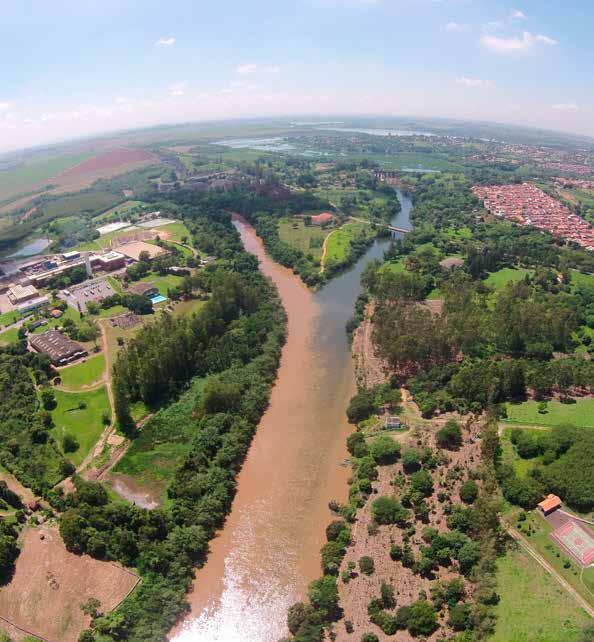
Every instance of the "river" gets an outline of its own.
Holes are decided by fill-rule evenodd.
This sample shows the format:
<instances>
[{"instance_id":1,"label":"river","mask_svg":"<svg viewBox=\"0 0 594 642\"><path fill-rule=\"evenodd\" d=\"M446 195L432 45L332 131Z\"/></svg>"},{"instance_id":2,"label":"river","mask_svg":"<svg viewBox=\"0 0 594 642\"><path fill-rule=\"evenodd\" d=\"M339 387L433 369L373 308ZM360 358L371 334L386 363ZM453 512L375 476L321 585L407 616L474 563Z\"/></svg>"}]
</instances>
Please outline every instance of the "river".
<instances>
[{"instance_id":1,"label":"river","mask_svg":"<svg viewBox=\"0 0 594 642\"><path fill-rule=\"evenodd\" d=\"M345 410L355 390L354 370L345 328L360 290L360 274L369 261L382 255L389 240L376 241L354 267L333 280L319 292L311 293L293 273L269 259L252 227L238 219L235 223L246 249L258 257L261 271L275 282L288 316L288 337L268 409L261 421L238 480L238 489L225 527L211 543L211 551L206 565L198 571L190 598L191 612L172 634L174 642L274 642L286 634L286 611L292 603L304 597L307 584L321 574L319 550L325 539L325 527L332 517L327 504L332 499L346 501L350 468L343 463L348 454L344 443L351 429L346 420ZM402 209L391 223L405 229L410 228L411 201L399 193Z\"/></svg>"}]
</instances>

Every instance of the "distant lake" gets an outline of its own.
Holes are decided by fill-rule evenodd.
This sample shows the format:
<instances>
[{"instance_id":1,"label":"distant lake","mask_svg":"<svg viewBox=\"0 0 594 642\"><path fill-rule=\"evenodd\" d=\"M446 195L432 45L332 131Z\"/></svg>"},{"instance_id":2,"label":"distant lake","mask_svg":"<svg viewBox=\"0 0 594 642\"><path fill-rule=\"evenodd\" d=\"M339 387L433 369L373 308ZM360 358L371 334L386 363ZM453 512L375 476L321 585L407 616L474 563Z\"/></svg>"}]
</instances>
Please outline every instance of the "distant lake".
<instances>
[{"instance_id":1,"label":"distant lake","mask_svg":"<svg viewBox=\"0 0 594 642\"><path fill-rule=\"evenodd\" d=\"M281 137L274 137L270 138L246 138L222 140L213 143L213 144L225 146L235 149L251 149L263 151L289 151L294 149L294 147L288 143Z\"/></svg>"},{"instance_id":2,"label":"distant lake","mask_svg":"<svg viewBox=\"0 0 594 642\"><path fill-rule=\"evenodd\" d=\"M46 238L39 238L30 242L24 246L14 253L9 256L9 258L20 258L33 256L42 253L50 244L52 239Z\"/></svg>"},{"instance_id":3,"label":"distant lake","mask_svg":"<svg viewBox=\"0 0 594 642\"><path fill-rule=\"evenodd\" d=\"M423 131L388 129L355 128L341 127L321 127L317 129L322 130L368 134L378 136L395 136L399 137L414 136L435 136L435 134Z\"/></svg>"}]
</instances>

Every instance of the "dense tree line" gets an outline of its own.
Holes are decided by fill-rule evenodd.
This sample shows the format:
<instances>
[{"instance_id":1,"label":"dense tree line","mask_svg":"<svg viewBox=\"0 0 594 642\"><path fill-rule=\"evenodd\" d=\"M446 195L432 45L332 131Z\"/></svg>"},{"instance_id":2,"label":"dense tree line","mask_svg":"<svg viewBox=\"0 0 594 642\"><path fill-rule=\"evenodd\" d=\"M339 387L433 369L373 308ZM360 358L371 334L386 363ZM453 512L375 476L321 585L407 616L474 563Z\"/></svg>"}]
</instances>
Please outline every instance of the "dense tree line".
<instances>
[{"instance_id":1,"label":"dense tree line","mask_svg":"<svg viewBox=\"0 0 594 642\"><path fill-rule=\"evenodd\" d=\"M138 442L184 442L187 454L178 465L167 491L169 500L166 508L150 511L111 500L101 485L75 479L76 492L66 498L56 495L52 499L63 512L59 527L68 550L108 560L116 560L139 570L144 582L115 612L93 618L91 629L82 633L81 640L124 640L139 641L162 640L184 609L185 597L193 576L193 568L206 560L209 540L223 523L235 492L235 480L266 404L277 370L285 329L285 315L272 287L258 271L257 262L242 249L229 217L221 215L213 210L189 207L189 224L198 243L212 243L209 250L223 258L219 265L204 270L201 285L210 292L209 300L194 316L175 318L165 315L147 326L122 350L114 367L115 411L122 426L133 429L128 403L139 398L149 404L163 406L135 437ZM210 238L216 228L219 237Z\"/></svg>"}]
</instances>

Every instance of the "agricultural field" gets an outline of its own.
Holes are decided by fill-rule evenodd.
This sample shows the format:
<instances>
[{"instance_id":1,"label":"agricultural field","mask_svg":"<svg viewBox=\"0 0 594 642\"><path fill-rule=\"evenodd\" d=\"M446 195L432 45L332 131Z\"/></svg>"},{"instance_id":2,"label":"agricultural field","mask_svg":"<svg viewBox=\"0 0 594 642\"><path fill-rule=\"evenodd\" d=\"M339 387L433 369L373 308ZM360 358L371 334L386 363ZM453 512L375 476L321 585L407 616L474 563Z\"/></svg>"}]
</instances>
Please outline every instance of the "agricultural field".
<instances>
[{"instance_id":1,"label":"agricultural field","mask_svg":"<svg viewBox=\"0 0 594 642\"><path fill-rule=\"evenodd\" d=\"M129 214L130 212L141 211L145 208L150 207L150 204L137 200L128 200L113 207L98 216L94 217L93 224L100 225L102 221L106 221L113 217L123 216Z\"/></svg>"},{"instance_id":2,"label":"agricultural field","mask_svg":"<svg viewBox=\"0 0 594 642\"><path fill-rule=\"evenodd\" d=\"M62 172L91 157L92 153L84 152L76 154L66 154L41 160L25 162L22 166L0 171L0 198L26 191L42 183L48 183Z\"/></svg>"},{"instance_id":3,"label":"agricultural field","mask_svg":"<svg viewBox=\"0 0 594 642\"><path fill-rule=\"evenodd\" d=\"M497 622L494 635L488 638L489 642L578 642L580 630L589 622L586 613L576 605L574 601L556 581L521 549L511 549L497 562L497 591L501 599L495 608Z\"/></svg>"},{"instance_id":4,"label":"agricultural field","mask_svg":"<svg viewBox=\"0 0 594 642\"><path fill-rule=\"evenodd\" d=\"M282 241L300 250L306 255L311 254L316 259L321 259L323 242L329 231L316 226L306 226L303 220L297 219L281 219L278 224L279 236Z\"/></svg>"},{"instance_id":5,"label":"agricultural field","mask_svg":"<svg viewBox=\"0 0 594 642\"><path fill-rule=\"evenodd\" d=\"M12 639L23 639L22 629L32 632L41 639L65 642L77 642L80 632L90 624L90 617L82 612L80 605L92 597L99 599L103 610L108 612L116 607L134 588L140 579L136 574L114 563L94 559L87 555L77 555L67 551L57 529L50 526L45 525L38 528L27 528L24 535L21 552L17 560L15 573L9 584L2 588L2 599L0 603L0 630L11 623L21 628L21 632L8 628L12 634L21 633ZM26 640L37 640L37 637L27 637Z\"/></svg>"},{"instance_id":6,"label":"agricultural field","mask_svg":"<svg viewBox=\"0 0 594 642\"><path fill-rule=\"evenodd\" d=\"M96 443L105 426L103 419L104 415L111 417L110 405L105 385L93 390L82 392L68 392L58 389L54 390L57 403L57 407L52 411L52 416L55 426L51 432L60 446L63 438L67 433L75 438L80 446L77 450L66 455L76 466L80 464Z\"/></svg>"},{"instance_id":7,"label":"agricultural field","mask_svg":"<svg viewBox=\"0 0 594 642\"><path fill-rule=\"evenodd\" d=\"M56 198L52 198L38 207L42 212L51 217L66 216L74 215L78 216L86 214L93 216L113 207L122 200L123 196L104 190L91 190L91 191L69 194Z\"/></svg>"},{"instance_id":8,"label":"agricultural field","mask_svg":"<svg viewBox=\"0 0 594 642\"><path fill-rule=\"evenodd\" d=\"M486 285L495 289L502 289L509 283L521 281L527 275L531 275L534 271L523 268L510 268L506 267L490 274L484 281Z\"/></svg>"},{"instance_id":9,"label":"agricultural field","mask_svg":"<svg viewBox=\"0 0 594 642\"><path fill-rule=\"evenodd\" d=\"M562 403L557 400L548 401L546 412L542 413L538 412L538 401L530 400L518 404L512 403L506 403L507 417L506 422L512 424L518 424L552 426L566 423L570 423L580 427L594 427L594 397L584 397L576 399L574 403Z\"/></svg>"},{"instance_id":10,"label":"agricultural field","mask_svg":"<svg viewBox=\"0 0 594 642\"><path fill-rule=\"evenodd\" d=\"M70 391L77 391L94 384L101 380L105 371L105 358L103 354L99 354L88 358L83 362L60 369L59 373L61 380L61 386Z\"/></svg>"}]
</instances>

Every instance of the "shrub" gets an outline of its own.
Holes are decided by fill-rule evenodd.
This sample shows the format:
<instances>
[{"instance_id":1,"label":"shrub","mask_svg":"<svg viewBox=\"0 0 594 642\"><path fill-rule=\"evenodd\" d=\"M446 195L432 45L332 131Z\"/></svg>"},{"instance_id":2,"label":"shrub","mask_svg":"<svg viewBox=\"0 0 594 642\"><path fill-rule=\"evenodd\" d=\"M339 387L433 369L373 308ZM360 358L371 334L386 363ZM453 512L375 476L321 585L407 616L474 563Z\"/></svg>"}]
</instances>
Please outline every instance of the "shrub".
<instances>
[{"instance_id":1,"label":"shrub","mask_svg":"<svg viewBox=\"0 0 594 642\"><path fill-rule=\"evenodd\" d=\"M374 573L375 569L374 562L372 558L368 556L363 556L359 561L359 567L362 573L366 575L370 575Z\"/></svg>"},{"instance_id":2,"label":"shrub","mask_svg":"<svg viewBox=\"0 0 594 642\"><path fill-rule=\"evenodd\" d=\"M376 634L367 632L369 633L364 633L361 639L361 642L379 642L379 639Z\"/></svg>"}]
</instances>

